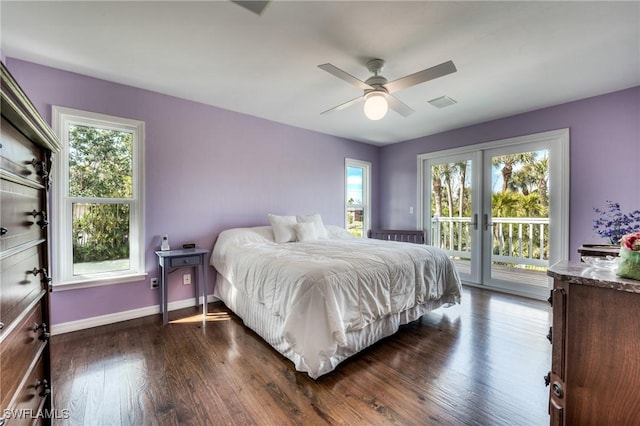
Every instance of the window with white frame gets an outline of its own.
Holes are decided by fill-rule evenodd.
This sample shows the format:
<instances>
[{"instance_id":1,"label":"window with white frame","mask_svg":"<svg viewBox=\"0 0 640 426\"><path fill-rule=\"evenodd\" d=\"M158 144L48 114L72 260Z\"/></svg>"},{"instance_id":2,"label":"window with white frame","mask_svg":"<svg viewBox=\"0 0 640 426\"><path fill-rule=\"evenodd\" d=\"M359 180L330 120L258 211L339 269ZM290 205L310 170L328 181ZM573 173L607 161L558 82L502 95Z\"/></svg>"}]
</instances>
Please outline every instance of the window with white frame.
<instances>
[{"instance_id":1,"label":"window with white frame","mask_svg":"<svg viewBox=\"0 0 640 426\"><path fill-rule=\"evenodd\" d=\"M359 237L365 237L367 232L370 227L370 185L371 163L347 158L345 162L345 228L352 234Z\"/></svg>"},{"instance_id":2,"label":"window with white frame","mask_svg":"<svg viewBox=\"0 0 640 426\"><path fill-rule=\"evenodd\" d=\"M54 209L57 216L54 227L53 276L53 286L71 286L98 285L136 280L144 277L144 203L143 164L144 122L134 120L54 106L52 110L53 126L63 145L55 170L57 184L54 188Z\"/></svg>"}]
</instances>

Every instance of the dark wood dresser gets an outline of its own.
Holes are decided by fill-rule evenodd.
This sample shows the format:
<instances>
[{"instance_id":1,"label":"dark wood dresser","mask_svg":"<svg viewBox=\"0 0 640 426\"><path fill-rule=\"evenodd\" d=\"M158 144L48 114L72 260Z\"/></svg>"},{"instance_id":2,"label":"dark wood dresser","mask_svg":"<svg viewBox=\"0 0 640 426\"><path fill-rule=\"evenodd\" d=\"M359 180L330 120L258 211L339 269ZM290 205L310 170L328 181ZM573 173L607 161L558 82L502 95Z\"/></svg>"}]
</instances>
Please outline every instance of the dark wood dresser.
<instances>
[{"instance_id":1,"label":"dark wood dresser","mask_svg":"<svg viewBox=\"0 0 640 426\"><path fill-rule=\"evenodd\" d=\"M549 411L552 425L640 425L640 281L618 278L613 271L597 270L583 263L575 262L560 262L548 269L548 273L555 281L550 300L553 312L552 328L548 336L552 342L552 368L546 380L550 387Z\"/></svg>"},{"instance_id":2,"label":"dark wood dresser","mask_svg":"<svg viewBox=\"0 0 640 426\"><path fill-rule=\"evenodd\" d=\"M50 290L48 229L49 225L48 200L52 152L59 152L60 146L54 134L2 64L1 78L0 203L1 208L0 265L0 425L50 423L52 408L49 343L48 296Z\"/></svg>"}]
</instances>

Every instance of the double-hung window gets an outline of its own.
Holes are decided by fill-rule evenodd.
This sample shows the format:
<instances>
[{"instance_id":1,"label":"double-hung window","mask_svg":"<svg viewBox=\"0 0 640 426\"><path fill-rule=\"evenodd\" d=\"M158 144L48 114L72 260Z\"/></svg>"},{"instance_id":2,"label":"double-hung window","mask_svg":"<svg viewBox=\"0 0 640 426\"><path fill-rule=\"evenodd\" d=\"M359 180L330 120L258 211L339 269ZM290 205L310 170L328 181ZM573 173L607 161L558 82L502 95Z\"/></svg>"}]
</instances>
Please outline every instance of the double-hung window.
<instances>
[{"instance_id":1,"label":"double-hung window","mask_svg":"<svg viewBox=\"0 0 640 426\"><path fill-rule=\"evenodd\" d=\"M54 286L87 286L130 281L140 279L144 276L144 229L143 162L144 122L54 106L52 112L54 129L62 142L63 148L54 171L57 184L54 189L54 209L57 216L54 229L53 274Z\"/></svg>"},{"instance_id":2,"label":"double-hung window","mask_svg":"<svg viewBox=\"0 0 640 426\"><path fill-rule=\"evenodd\" d=\"M365 237L367 232L370 227L370 185L371 163L347 158L345 162L345 213L346 229L352 234L359 237Z\"/></svg>"}]
</instances>

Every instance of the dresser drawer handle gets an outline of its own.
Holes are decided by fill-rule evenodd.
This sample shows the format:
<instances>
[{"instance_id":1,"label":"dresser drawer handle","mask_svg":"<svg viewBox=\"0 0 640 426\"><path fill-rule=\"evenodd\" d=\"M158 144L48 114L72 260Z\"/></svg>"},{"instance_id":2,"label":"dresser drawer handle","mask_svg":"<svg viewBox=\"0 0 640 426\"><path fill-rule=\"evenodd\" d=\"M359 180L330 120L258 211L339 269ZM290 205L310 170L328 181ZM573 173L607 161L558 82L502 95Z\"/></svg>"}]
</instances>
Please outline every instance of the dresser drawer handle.
<instances>
[{"instance_id":1,"label":"dresser drawer handle","mask_svg":"<svg viewBox=\"0 0 640 426\"><path fill-rule=\"evenodd\" d=\"M46 211L42 210L43 211L38 211L34 210L30 212L27 212L27 215L30 215L34 217L41 216L41 219L37 222L36 223L41 227L39 228L43 229L47 227L49 223L47 219L47 215Z\"/></svg>"},{"instance_id":2,"label":"dresser drawer handle","mask_svg":"<svg viewBox=\"0 0 640 426\"><path fill-rule=\"evenodd\" d=\"M52 279L48 274L47 269L45 268L37 269L39 268L35 267L30 271L27 272L31 273L35 276L42 273L42 277L41 282L48 285L52 280Z\"/></svg>"},{"instance_id":3,"label":"dresser drawer handle","mask_svg":"<svg viewBox=\"0 0 640 426\"><path fill-rule=\"evenodd\" d=\"M50 337L50 333L47 330L47 325L46 323L42 323L40 324L34 323L34 326L32 327L32 331L37 332L41 329L41 333L38 339L42 341L48 341Z\"/></svg>"},{"instance_id":4,"label":"dresser drawer handle","mask_svg":"<svg viewBox=\"0 0 640 426\"><path fill-rule=\"evenodd\" d=\"M44 397L48 396L51 392L51 390L48 381L45 379L41 380L43 381L37 380L34 386L37 390L41 385L43 387L42 391L39 394L39 396Z\"/></svg>"},{"instance_id":5,"label":"dresser drawer handle","mask_svg":"<svg viewBox=\"0 0 640 426\"><path fill-rule=\"evenodd\" d=\"M37 223L43 231L46 227L47 227L49 223L47 219L46 214L46 212L43 212L44 214L41 220L40 219Z\"/></svg>"},{"instance_id":6,"label":"dresser drawer handle","mask_svg":"<svg viewBox=\"0 0 640 426\"><path fill-rule=\"evenodd\" d=\"M562 399L564 395L564 394L561 383L555 382L552 385L552 389L553 393L557 398Z\"/></svg>"},{"instance_id":7,"label":"dresser drawer handle","mask_svg":"<svg viewBox=\"0 0 640 426\"><path fill-rule=\"evenodd\" d=\"M0 227L0 235L5 235L8 231L9 230L5 227Z\"/></svg>"},{"instance_id":8,"label":"dresser drawer handle","mask_svg":"<svg viewBox=\"0 0 640 426\"><path fill-rule=\"evenodd\" d=\"M31 163L33 167L37 169L36 174L41 177L41 178L46 179L48 178L49 174L46 168L46 162L41 160L38 160L34 158Z\"/></svg>"}]
</instances>

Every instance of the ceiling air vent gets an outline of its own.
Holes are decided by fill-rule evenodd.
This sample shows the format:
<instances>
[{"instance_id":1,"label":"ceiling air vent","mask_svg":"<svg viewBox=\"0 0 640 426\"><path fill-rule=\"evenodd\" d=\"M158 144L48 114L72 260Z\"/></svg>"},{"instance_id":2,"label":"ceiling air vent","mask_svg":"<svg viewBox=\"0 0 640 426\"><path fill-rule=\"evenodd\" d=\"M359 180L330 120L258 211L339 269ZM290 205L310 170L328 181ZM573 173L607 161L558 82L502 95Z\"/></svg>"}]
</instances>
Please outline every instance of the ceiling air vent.
<instances>
[{"instance_id":1,"label":"ceiling air vent","mask_svg":"<svg viewBox=\"0 0 640 426\"><path fill-rule=\"evenodd\" d=\"M440 96L442 97L435 98L428 101L433 106L441 109L455 104L457 103L455 100L447 96Z\"/></svg>"}]
</instances>

